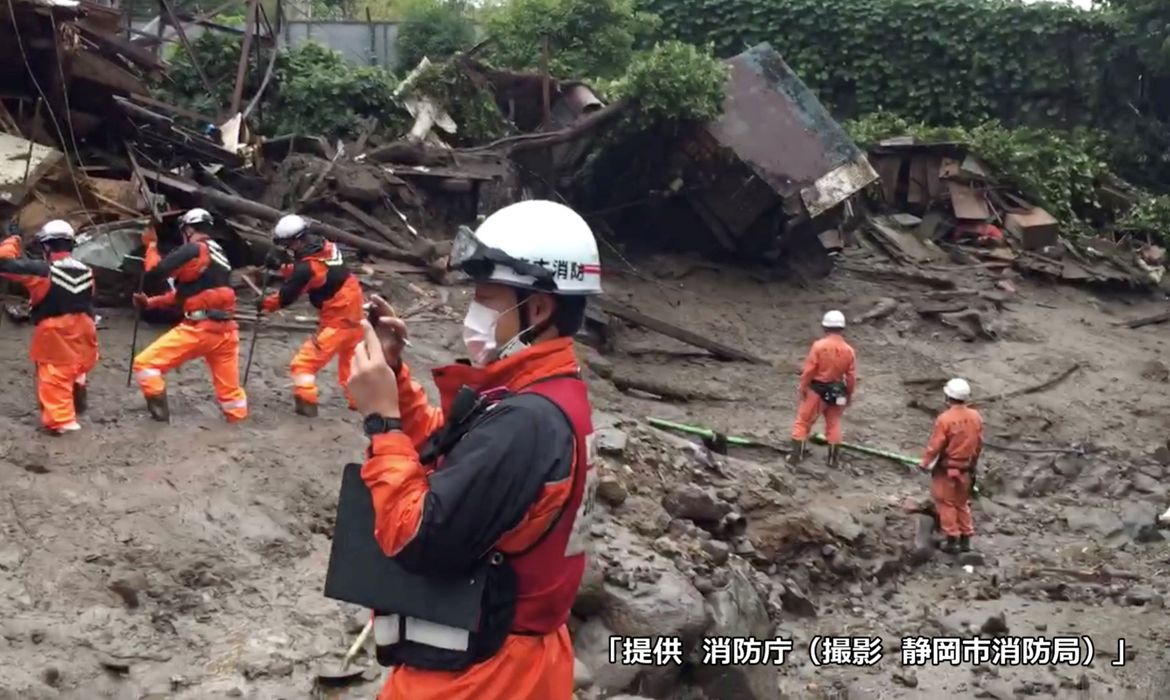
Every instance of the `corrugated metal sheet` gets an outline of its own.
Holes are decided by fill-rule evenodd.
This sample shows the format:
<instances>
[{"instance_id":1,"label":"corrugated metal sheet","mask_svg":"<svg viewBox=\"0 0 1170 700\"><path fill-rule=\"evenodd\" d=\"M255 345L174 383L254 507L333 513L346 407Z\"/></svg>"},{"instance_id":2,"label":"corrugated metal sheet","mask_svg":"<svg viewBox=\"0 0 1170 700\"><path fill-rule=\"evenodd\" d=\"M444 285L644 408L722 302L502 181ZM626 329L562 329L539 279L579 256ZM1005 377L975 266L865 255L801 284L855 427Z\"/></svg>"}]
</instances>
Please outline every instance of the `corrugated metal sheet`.
<instances>
[{"instance_id":1,"label":"corrugated metal sheet","mask_svg":"<svg viewBox=\"0 0 1170 700\"><path fill-rule=\"evenodd\" d=\"M723 115L706 128L717 141L731 150L777 193L786 198L799 194L811 217L838 204L877 178L866 157L819 101L768 43L764 43L732 58Z\"/></svg>"}]
</instances>

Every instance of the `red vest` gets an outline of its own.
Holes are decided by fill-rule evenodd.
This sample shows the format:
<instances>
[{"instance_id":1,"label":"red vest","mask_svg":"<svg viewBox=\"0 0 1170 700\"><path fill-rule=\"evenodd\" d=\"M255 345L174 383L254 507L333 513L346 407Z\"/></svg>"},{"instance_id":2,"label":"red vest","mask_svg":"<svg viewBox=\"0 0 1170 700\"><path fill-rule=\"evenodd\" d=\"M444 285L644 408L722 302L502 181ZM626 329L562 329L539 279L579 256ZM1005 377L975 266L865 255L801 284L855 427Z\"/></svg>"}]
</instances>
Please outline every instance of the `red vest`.
<instances>
[{"instance_id":1,"label":"red vest","mask_svg":"<svg viewBox=\"0 0 1170 700\"><path fill-rule=\"evenodd\" d=\"M514 632L543 634L553 632L568 621L586 566L585 544L593 511L596 473L591 464L591 453L593 429L590 406L585 382L577 378L566 377L539 381L525 388L520 392L539 394L556 404L570 421L575 441L574 455L571 475L572 485L568 500L554 526L534 548L508 560L518 579L518 592L515 616L512 628Z\"/></svg>"}]
</instances>

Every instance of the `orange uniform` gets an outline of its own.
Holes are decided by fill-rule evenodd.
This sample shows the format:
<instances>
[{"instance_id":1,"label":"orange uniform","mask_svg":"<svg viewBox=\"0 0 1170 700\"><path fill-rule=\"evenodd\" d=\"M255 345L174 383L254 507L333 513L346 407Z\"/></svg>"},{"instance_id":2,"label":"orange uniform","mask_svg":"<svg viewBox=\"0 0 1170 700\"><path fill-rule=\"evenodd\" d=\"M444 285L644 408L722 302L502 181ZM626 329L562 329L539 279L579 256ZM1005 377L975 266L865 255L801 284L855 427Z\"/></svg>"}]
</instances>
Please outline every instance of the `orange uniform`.
<instances>
[{"instance_id":1,"label":"orange uniform","mask_svg":"<svg viewBox=\"0 0 1170 700\"><path fill-rule=\"evenodd\" d=\"M239 382L239 330L235 320L236 296L229 280L231 266L220 246L206 235L198 234L160 260L155 241L148 241L145 258L147 272L174 279L174 288L169 293L148 298L147 308L159 308L180 304L184 314L184 320L159 338L133 360L133 373L147 399L165 394L165 373L191 360L203 358L208 365L217 399L226 418L233 423L248 416L247 397Z\"/></svg>"},{"instance_id":2,"label":"orange uniform","mask_svg":"<svg viewBox=\"0 0 1170 700\"><path fill-rule=\"evenodd\" d=\"M262 303L262 310L270 313L293 303L306 291L310 302L319 312L318 331L302 345L290 363L295 398L315 406L319 402L315 375L337 355L339 381L344 391L348 384L354 349L362 339L363 297L359 282L346 267L340 251L332 242L323 241L319 249L301 254L295 264L286 266L281 270L285 281L280 290L267 296Z\"/></svg>"},{"instance_id":3,"label":"orange uniform","mask_svg":"<svg viewBox=\"0 0 1170 700\"><path fill-rule=\"evenodd\" d=\"M21 252L21 238L13 235L0 246L0 277L13 281L25 287L29 294L35 326L29 354L37 369L37 392L41 410L41 423L46 430L57 432L76 430L75 387L85 388L87 376L99 360L98 341L92 306L94 284L92 270L66 252L53 252L47 261L17 259Z\"/></svg>"},{"instance_id":4,"label":"orange uniform","mask_svg":"<svg viewBox=\"0 0 1170 700\"><path fill-rule=\"evenodd\" d=\"M933 469L931 492L936 505L942 532L949 537L969 536L974 534L970 505L970 496L972 472L982 451L983 439L983 419L978 411L965 404L955 404L938 416L921 464L923 469Z\"/></svg>"},{"instance_id":5,"label":"orange uniform","mask_svg":"<svg viewBox=\"0 0 1170 700\"><path fill-rule=\"evenodd\" d=\"M839 445L843 439L841 420L846 405L826 404L816 386L843 382L845 400L850 402L856 388L856 358L854 350L839 333L830 333L814 342L805 360L800 378L799 389L801 400L792 431L792 440L805 441L818 417L823 413L826 425L826 436L830 445Z\"/></svg>"},{"instance_id":6,"label":"orange uniform","mask_svg":"<svg viewBox=\"0 0 1170 700\"><path fill-rule=\"evenodd\" d=\"M417 450L442 424L458 388L464 384L478 390L499 386L514 392L552 378L572 375L579 370L568 338L538 344L481 369L458 364L436 370L435 377L443 407L430 406L423 388L413 380L405 364L397 372L402 431L375 436L361 474L371 492L375 516L375 537L386 554L410 560L412 570L474 559L490 548L508 555L526 550L554 526L572 496L575 480L584 464L575 465L573 443L563 419L556 410L524 414L498 407L484 420L492 426L473 430L463 438L464 452L450 457L459 464L432 470L421 465ZM567 627L561 623L549 633L510 633L493 656L459 671L430 670L396 665L379 696L379 700L569 700L573 694L573 650ZM547 610L548 588L519 593L523 605ZM544 475L546 460L558 467Z\"/></svg>"}]
</instances>

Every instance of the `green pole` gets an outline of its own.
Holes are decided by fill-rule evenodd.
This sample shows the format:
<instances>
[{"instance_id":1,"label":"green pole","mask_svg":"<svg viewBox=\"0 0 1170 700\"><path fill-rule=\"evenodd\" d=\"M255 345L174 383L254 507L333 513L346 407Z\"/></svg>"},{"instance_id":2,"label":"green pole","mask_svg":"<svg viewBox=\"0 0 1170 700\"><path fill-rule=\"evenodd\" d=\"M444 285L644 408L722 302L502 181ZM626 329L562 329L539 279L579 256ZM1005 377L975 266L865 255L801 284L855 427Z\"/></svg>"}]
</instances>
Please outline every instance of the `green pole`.
<instances>
[{"instance_id":1,"label":"green pole","mask_svg":"<svg viewBox=\"0 0 1170 700\"><path fill-rule=\"evenodd\" d=\"M712 440L716 438L716 433L710 429L678 423L658 418L648 417L647 422L656 427L673 430L707 438ZM766 446L761 443L747 438L726 436L727 443L740 446Z\"/></svg>"},{"instance_id":2,"label":"green pole","mask_svg":"<svg viewBox=\"0 0 1170 700\"><path fill-rule=\"evenodd\" d=\"M918 467L920 463L919 460L893 452L851 443L841 443L841 447L845 449L863 454L885 458L901 463L908 466ZM828 443L824 435L819 433L811 436L811 439L814 443L823 445Z\"/></svg>"}]
</instances>

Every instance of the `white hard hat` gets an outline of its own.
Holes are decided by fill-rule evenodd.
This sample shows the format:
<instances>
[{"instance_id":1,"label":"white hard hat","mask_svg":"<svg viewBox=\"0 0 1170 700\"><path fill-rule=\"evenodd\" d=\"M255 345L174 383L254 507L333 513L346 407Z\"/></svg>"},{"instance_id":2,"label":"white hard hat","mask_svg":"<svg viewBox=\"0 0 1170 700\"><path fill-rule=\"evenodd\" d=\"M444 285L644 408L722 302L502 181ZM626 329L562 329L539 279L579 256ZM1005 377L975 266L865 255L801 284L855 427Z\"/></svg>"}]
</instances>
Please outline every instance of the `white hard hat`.
<instances>
[{"instance_id":1,"label":"white hard hat","mask_svg":"<svg viewBox=\"0 0 1170 700\"><path fill-rule=\"evenodd\" d=\"M305 232L309 227L308 221L299 215L291 214L282 217L277 223L274 229L274 240L280 241L295 238Z\"/></svg>"},{"instance_id":2,"label":"white hard hat","mask_svg":"<svg viewBox=\"0 0 1170 700\"><path fill-rule=\"evenodd\" d=\"M830 329L844 329L846 324L845 316L840 310L830 310L824 314L821 324L823 328Z\"/></svg>"},{"instance_id":3,"label":"white hard hat","mask_svg":"<svg viewBox=\"0 0 1170 700\"><path fill-rule=\"evenodd\" d=\"M194 208L184 213L180 219L180 224L186 226L204 223L209 224L213 222L212 216L207 210L200 208Z\"/></svg>"},{"instance_id":4,"label":"white hard hat","mask_svg":"<svg viewBox=\"0 0 1170 700\"><path fill-rule=\"evenodd\" d=\"M42 243L47 241L56 240L73 240L75 236L74 229L67 221L59 220L52 220L43 225L39 231L35 234L35 240Z\"/></svg>"},{"instance_id":5,"label":"white hard hat","mask_svg":"<svg viewBox=\"0 0 1170 700\"><path fill-rule=\"evenodd\" d=\"M961 378L953 378L948 381L944 387L943 391L945 396L956 401L969 401L971 394L971 388L968 382Z\"/></svg>"},{"instance_id":6,"label":"white hard hat","mask_svg":"<svg viewBox=\"0 0 1170 700\"><path fill-rule=\"evenodd\" d=\"M601 293L601 266L596 240L586 221L569 207L555 202L540 200L529 200L506 206L485 219L474 233L464 226L457 235L450 257L451 266L463 270L478 280L569 295L593 295Z\"/></svg>"}]
</instances>

